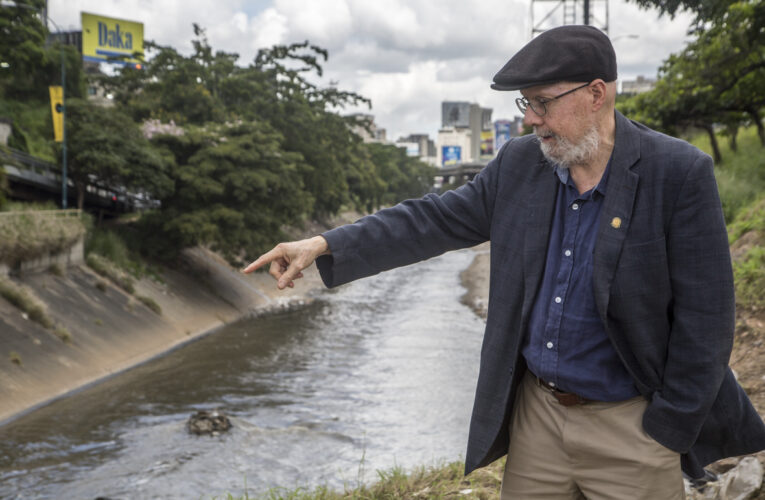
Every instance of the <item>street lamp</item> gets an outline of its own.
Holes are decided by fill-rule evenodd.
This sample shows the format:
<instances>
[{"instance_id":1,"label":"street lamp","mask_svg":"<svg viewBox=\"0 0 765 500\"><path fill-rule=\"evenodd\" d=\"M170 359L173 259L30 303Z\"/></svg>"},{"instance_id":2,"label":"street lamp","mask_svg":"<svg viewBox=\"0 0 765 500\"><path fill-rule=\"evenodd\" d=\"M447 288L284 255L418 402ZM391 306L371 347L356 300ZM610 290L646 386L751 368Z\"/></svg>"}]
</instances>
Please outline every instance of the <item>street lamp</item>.
<instances>
[{"instance_id":1,"label":"street lamp","mask_svg":"<svg viewBox=\"0 0 765 500\"><path fill-rule=\"evenodd\" d=\"M60 50L61 76L62 96L62 191L62 209L67 209L67 162L66 139L66 101L65 97L66 89L66 70L63 47ZM39 9L31 5L18 2L4 0L0 2L0 6L5 7L14 7L23 8L39 12ZM54 25L58 33L63 33L60 27L47 14L47 10L45 10L45 26L47 31L49 21Z\"/></svg>"}]
</instances>

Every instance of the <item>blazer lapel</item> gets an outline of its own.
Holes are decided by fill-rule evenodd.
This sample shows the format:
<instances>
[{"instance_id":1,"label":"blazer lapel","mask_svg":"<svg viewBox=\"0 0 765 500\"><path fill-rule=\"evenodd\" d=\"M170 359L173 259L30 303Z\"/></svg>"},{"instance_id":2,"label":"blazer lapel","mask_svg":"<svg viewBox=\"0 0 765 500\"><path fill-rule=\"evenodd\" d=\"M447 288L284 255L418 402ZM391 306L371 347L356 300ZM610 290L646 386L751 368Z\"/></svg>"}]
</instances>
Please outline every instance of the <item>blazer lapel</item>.
<instances>
[{"instance_id":1,"label":"blazer lapel","mask_svg":"<svg viewBox=\"0 0 765 500\"><path fill-rule=\"evenodd\" d=\"M602 209L593 259L593 285L596 303L602 319L605 323L611 285L624 241L626 235L629 229L638 182L638 175L630 169L640 157L639 137L633 130L634 125L621 114L616 112L616 135L605 199Z\"/></svg>"},{"instance_id":2,"label":"blazer lapel","mask_svg":"<svg viewBox=\"0 0 765 500\"><path fill-rule=\"evenodd\" d=\"M560 183L552 168L543 158L536 166L537 171L535 179L531 183L527 200L527 217L528 223L524 238L523 266L524 282L524 296L521 323L524 331L539 287L542 280L552 219L554 211L557 188Z\"/></svg>"}]
</instances>

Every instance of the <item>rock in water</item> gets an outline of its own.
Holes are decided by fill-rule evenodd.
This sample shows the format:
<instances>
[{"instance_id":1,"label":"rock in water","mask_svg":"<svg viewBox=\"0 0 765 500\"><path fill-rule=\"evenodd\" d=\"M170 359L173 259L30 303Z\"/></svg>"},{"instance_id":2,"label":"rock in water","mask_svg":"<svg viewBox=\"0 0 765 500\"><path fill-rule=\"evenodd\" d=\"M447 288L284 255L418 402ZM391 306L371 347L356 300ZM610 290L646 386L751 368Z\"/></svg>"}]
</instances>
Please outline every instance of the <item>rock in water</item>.
<instances>
[{"instance_id":1,"label":"rock in water","mask_svg":"<svg viewBox=\"0 0 765 500\"><path fill-rule=\"evenodd\" d=\"M227 432L232 426L229 419L222 411L216 410L210 412L201 410L191 416L187 422L187 428L190 433L199 435L204 434L217 435L221 432Z\"/></svg>"}]
</instances>

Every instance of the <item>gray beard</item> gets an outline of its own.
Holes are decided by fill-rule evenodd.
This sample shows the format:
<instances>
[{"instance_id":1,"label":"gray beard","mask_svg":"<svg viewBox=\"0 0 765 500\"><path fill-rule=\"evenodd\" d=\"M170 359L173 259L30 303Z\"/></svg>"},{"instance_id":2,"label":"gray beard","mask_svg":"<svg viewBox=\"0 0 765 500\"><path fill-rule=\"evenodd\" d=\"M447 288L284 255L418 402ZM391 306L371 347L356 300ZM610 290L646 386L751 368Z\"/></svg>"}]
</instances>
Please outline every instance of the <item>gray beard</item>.
<instances>
[{"instance_id":1,"label":"gray beard","mask_svg":"<svg viewBox=\"0 0 765 500\"><path fill-rule=\"evenodd\" d=\"M560 136L555 136L556 144L550 145L539 141L541 151L546 159L550 162L566 169L574 165L587 163L595 158L599 147L599 135L596 127L592 126L585 134L581 141L575 144ZM539 140L536 128L534 131Z\"/></svg>"}]
</instances>

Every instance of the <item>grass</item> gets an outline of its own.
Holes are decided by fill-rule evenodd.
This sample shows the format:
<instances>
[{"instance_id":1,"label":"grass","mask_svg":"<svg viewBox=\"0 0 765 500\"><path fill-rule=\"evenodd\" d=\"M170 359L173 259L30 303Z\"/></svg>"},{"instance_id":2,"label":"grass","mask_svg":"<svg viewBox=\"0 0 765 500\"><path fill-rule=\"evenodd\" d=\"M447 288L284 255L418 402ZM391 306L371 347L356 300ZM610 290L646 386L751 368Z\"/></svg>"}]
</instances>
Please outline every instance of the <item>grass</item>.
<instances>
[{"instance_id":1,"label":"grass","mask_svg":"<svg viewBox=\"0 0 765 500\"><path fill-rule=\"evenodd\" d=\"M728 141L721 137L718 137L723 162L716 164L715 172L726 222L731 223L741 211L748 206L765 191L765 148L760 144L756 129L752 126L741 130L738 137L738 150L734 152L730 148ZM708 136L703 134L695 137L691 142L705 152L712 154Z\"/></svg>"},{"instance_id":2,"label":"grass","mask_svg":"<svg viewBox=\"0 0 765 500\"><path fill-rule=\"evenodd\" d=\"M313 490L276 488L256 496L251 496L246 492L241 496L228 495L221 497L212 497L228 500L335 500L346 499L361 500L384 499L458 499L493 500L498 498L504 464L504 458L465 477L463 477L464 466L463 462L454 462L435 467L419 467L408 473L399 467L386 471L378 471L378 479L375 483L341 491L335 491L323 486Z\"/></svg>"},{"instance_id":3,"label":"grass","mask_svg":"<svg viewBox=\"0 0 765 500\"><path fill-rule=\"evenodd\" d=\"M132 295L135 291L134 282L133 278L119 268L104 257L95 253L92 253L87 256L86 261L87 265L97 273L111 281L128 293Z\"/></svg>"},{"instance_id":4,"label":"grass","mask_svg":"<svg viewBox=\"0 0 765 500\"><path fill-rule=\"evenodd\" d=\"M150 297L140 295L136 295L136 299L137 299L152 311L158 315L162 315L162 311L161 307L155 300Z\"/></svg>"},{"instance_id":5,"label":"grass","mask_svg":"<svg viewBox=\"0 0 765 500\"><path fill-rule=\"evenodd\" d=\"M728 226L729 240L733 249L738 251L741 255L733 261L733 265L737 304L741 307L757 310L765 308L765 195L761 195L761 197L746 209L741 211L735 221Z\"/></svg>"},{"instance_id":6,"label":"grass","mask_svg":"<svg viewBox=\"0 0 765 500\"><path fill-rule=\"evenodd\" d=\"M95 253L109 260L118 267L136 278L148 276L158 282L162 282L160 275L139 256L137 238L127 226L122 225L112 229L92 228L88 233L85 243L85 255ZM133 213L130 217L136 217Z\"/></svg>"},{"instance_id":7,"label":"grass","mask_svg":"<svg viewBox=\"0 0 765 500\"><path fill-rule=\"evenodd\" d=\"M0 295L24 313L28 315L29 319L36 322L45 328L50 330L54 326L53 322L48 316L42 303L29 292L25 289L6 278L0 278Z\"/></svg>"},{"instance_id":8,"label":"grass","mask_svg":"<svg viewBox=\"0 0 765 500\"><path fill-rule=\"evenodd\" d=\"M59 339L66 343L71 342L72 338L71 334L66 328L61 325L56 325L53 332Z\"/></svg>"},{"instance_id":9,"label":"grass","mask_svg":"<svg viewBox=\"0 0 765 500\"><path fill-rule=\"evenodd\" d=\"M0 240L0 261L14 268L21 262L30 260L69 249L78 242L85 232L85 227L79 217L60 215L56 212L40 212L27 210L21 211L11 211L0 213L0 232L3 236Z\"/></svg>"}]
</instances>

